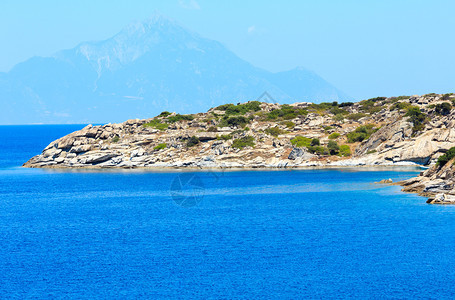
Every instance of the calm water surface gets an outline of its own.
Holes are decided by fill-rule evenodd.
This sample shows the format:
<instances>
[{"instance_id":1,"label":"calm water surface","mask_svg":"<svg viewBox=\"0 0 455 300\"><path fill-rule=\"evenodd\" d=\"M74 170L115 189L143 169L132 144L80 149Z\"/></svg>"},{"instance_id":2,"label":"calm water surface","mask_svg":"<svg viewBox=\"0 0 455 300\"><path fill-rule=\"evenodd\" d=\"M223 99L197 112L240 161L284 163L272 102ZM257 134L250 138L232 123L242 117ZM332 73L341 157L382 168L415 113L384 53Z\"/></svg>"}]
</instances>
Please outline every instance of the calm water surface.
<instances>
[{"instance_id":1,"label":"calm water surface","mask_svg":"<svg viewBox=\"0 0 455 300\"><path fill-rule=\"evenodd\" d=\"M53 140L83 126L79 125L54 126L0 126L0 293L2 297L53 298L71 297L86 298L184 298L188 297L209 298L341 298L453 298L455 291L452 283L455 278L455 206L434 206L425 204L425 199L412 194L403 194L398 188L372 184L388 177L397 180L412 177L420 170L408 169L398 171L353 169L337 170L215 172L145 172L57 171L19 168L22 163L39 152Z\"/></svg>"}]
</instances>

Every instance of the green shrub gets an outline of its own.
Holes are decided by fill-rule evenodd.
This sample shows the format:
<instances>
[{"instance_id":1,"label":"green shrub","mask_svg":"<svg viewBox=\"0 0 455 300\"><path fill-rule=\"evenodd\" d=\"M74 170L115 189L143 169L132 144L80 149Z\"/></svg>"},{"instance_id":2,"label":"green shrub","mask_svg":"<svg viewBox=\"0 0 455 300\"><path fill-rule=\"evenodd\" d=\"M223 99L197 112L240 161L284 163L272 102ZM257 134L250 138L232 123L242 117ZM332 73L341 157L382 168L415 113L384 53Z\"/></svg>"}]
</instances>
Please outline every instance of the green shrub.
<instances>
[{"instance_id":1,"label":"green shrub","mask_svg":"<svg viewBox=\"0 0 455 300\"><path fill-rule=\"evenodd\" d=\"M338 107L338 103L335 101L333 102L323 102L318 104L314 103L313 103L308 107L311 109L318 111L326 111L331 109L335 107L339 108Z\"/></svg>"},{"instance_id":2,"label":"green shrub","mask_svg":"<svg viewBox=\"0 0 455 300\"><path fill-rule=\"evenodd\" d=\"M343 114L338 114L334 116L333 119L338 122L340 122L344 121L345 117L345 115Z\"/></svg>"},{"instance_id":3,"label":"green shrub","mask_svg":"<svg viewBox=\"0 0 455 300\"><path fill-rule=\"evenodd\" d=\"M117 135L115 136L111 139L112 144L113 143L117 143L120 139L118 135Z\"/></svg>"},{"instance_id":4,"label":"green shrub","mask_svg":"<svg viewBox=\"0 0 455 300\"><path fill-rule=\"evenodd\" d=\"M409 118L408 120L413 123L413 134L424 129L426 119L426 115L425 114L421 112L420 108L415 106L410 106L412 107L409 107L405 116L408 116Z\"/></svg>"},{"instance_id":5,"label":"green shrub","mask_svg":"<svg viewBox=\"0 0 455 300\"><path fill-rule=\"evenodd\" d=\"M230 117L225 115L218 126L223 127L240 127L242 128L246 126L250 121L249 119L243 116L232 116Z\"/></svg>"},{"instance_id":6,"label":"green shrub","mask_svg":"<svg viewBox=\"0 0 455 300\"><path fill-rule=\"evenodd\" d=\"M311 140L311 144L309 145L314 146L320 146L320 140L316 138L314 138Z\"/></svg>"},{"instance_id":7,"label":"green shrub","mask_svg":"<svg viewBox=\"0 0 455 300\"><path fill-rule=\"evenodd\" d=\"M171 113L167 111L165 111L161 112L158 116L159 117L166 117L170 115Z\"/></svg>"},{"instance_id":8,"label":"green shrub","mask_svg":"<svg viewBox=\"0 0 455 300\"><path fill-rule=\"evenodd\" d=\"M299 115L307 115L308 111L304 109L296 108L286 104L284 104L278 109L276 109L272 111L267 114L267 119L272 120L280 119L287 120L293 119L297 117Z\"/></svg>"},{"instance_id":9,"label":"green shrub","mask_svg":"<svg viewBox=\"0 0 455 300\"><path fill-rule=\"evenodd\" d=\"M329 151L330 155L335 155L339 153L340 148L336 141L330 140L328 143L327 148Z\"/></svg>"},{"instance_id":10,"label":"green shrub","mask_svg":"<svg viewBox=\"0 0 455 300\"><path fill-rule=\"evenodd\" d=\"M366 124L368 125L361 126L357 128L352 132L347 134L348 143L361 142L368 139L371 135L372 134L377 131L373 124Z\"/></svg>"},{"instance_id":11,"label":"green shrub","mask_svg":"<svg viewBox=\"0 0 455 300\"><path fill-rule=\"evenodd\" d=\"M196 145L201 141L198 140L200 139L195 136L191 136L193 137L189 138L186 144L187 147L192 147Z\"/></svg>"},{"instance_id":12,"label":"green shrub","mask_svg":"<svg viewBox=\"0 0 455 300\"><path fill-rule=\"evenodd\" d=\"M452 147L443 155L439 157L437 161L437 165L441 168L448 162L453 158L455 157L455 147Z\"/></svg>"},{"instance_id":13,"label":"green shrub","mask_svg":"<svg viewBox=\"0 0 455 300\"><path fill-rule=\"evenodd\" d=\"M310 153L321 155L327 155L329 154L329 150L326 148L322 146L308 146L307 148Z\"/></svg>"},{"instance_id":14,"label":"green shrub","mask_svg":"<svg viewBox=\"0 0 455 300\"><path fill-rule=\"evenodd\" d=\"M452 105L448 102L442 102L444 103L436 104L434 110L435 108L435 113L439 114L440 115L445 115L443 116L450 114L451 108L452 110Z\"/></svg>"},{"instance_id":15,"label":"green shrub","mask_svg":"<svg viewBox=\"0 0 455 300\"><path fill-rule=\"evenodd\" d=\"M348 114L348 111L345 110L338 107L339 106L335 106L333 107L328 111L334 115L341 114L343 115Z\"/></svg>"},{"instance_id":16,"label":"green shrub","mask_svg":"<svg viewBox=\"0 0 455 300\"><path fill-rule=\"evenodd\" d=\"M377 106L375 105L377 101L384 100L387 98L383 97L376 97L378 98L367 99L369 100L364 100L359 103L360 105L359 110L372 114L378 112L382 109L382 106Z\"/></svg>"},{"instance_id":17,"label":"green shrub","mask_svg":"<svg viewBox=\"0 0 455 300\"><path fill-rule=\"evenodd\" d=\"M386 97L374 97L376 98L371 98L366 101L368 101L375 102L385 100L388 98Z\"/></svg>"},{"instance_id":18,"label":"green shrub","mask_svg":"<svg viewBox=\"0 0 455 300\"><path fill-rule=\"evenodd\" d=\"M295 123L291 121L284 121L282 122L281 123L281 124L286 126L287 128L291 129L295 127Z\"/></svg>"},{"instance_id":19,"label":"green shrub","mask_svg":"<svg viewBox=\"0 0 455 300\"><path fill-rule=\"evenodd\" d=\"M340 135L340 133L336 132L333 133L328 136L328 138L334 140L332 139L337 139Z\"/></svg>"},{"instance_id":20,"label":"green shrub","mask_svg":"<svg viewBox=\"0 0 455 300\"><path fill-rule=\"evenodd\" d=\"M447 93L449 94L445 94L442 96L442 100L450 100L452 95L455 95L452 93Z\"/></svg>"},{"instance_id":21,"label":"green shrub","mask_svg":"<svg viewBox=\"0 0 455 300\"><path fill-rule=\"evenodd\" d=\"M355 104L352 102L345 102L341 103L337 106L342 107L347 107L352 106Z\"/></svg>"},{"instance_id":22,"label":"green shrub","mask_svg":"<svg viewBox=\"0 0 455 300\"><path fill-rule=\"evenodd\" d=\"M410 103L406 102L397 102L395 103L389 107L390 112L391 111L398 110L403 110L407 109L411 106L413 106Z\"/></svg>"},{"instance_id":23,"label":"green shrub","mask_svg":"<svg viewBox=\"0 0 455 300\"><path fill-rule=\"evenodd\" d=\"M346 116L346 118L350 120L357 121L362 118L367 116L367 114L363 113L353 113Z\"/></svg>"},{"instance_id":24,"label":"green shrub","mask_svg":"<svg viewBox=\"0 0 455 300\"><path fill-rule=\"evenodd\" d=\"M296 137L290 140L291 144L295 147L309 147L311 144L312 139L308 138L301 136L296 136Z\"/></svg>"},{"instance_id":25,"label":"green shrub","mask_svg":"<svg viewBox=\"0 0 455 300\"><path fill-rule=\"evenodd\" d=\"M334 128L331 126L325 126L323 127L324 131L328 131Z\"/></svg>"},{"instance_id":26,"label":"green shrub","mask_svg":"<svg viewBox=\"0 0 455 300\"><path fill-rule=\"evenodd\" d=\"M195 118L191 115L185 115L177 114L173 116L171 116L167 118L168 122L173 123L181 121L191 121Z\"/></svg>"},{"instance_id":27,"label":"green shrub","mask_svg":"<svg viewBox=\"0 0 455 300\"><path fill-rule=\"evenodd\" d=\"M424 97L433 97L438 95L435 93L429 93L424 95L422 96Z\"/></svg>"},{"instance_id":28,"label":"green shrub","mask_svg":"<svg viewBox=\"0 0 455 300\"><path fill-rule=\"evenodd\" d=\"M232 139L232 135L220 135L222 136L218 136L217 139L220 140L224 140L224 141Z\"/></svg>"},{"instance_id":29,"label":"green shrub","mask_svg":"<svg viewBox=\"0 0 455 300\"><path fill-rule=\"evenodd\" d=\"M277 127L271 127L266 129L265 130L264 132L268 134L276 137L277 136L286 132Z\"/></svg>"},{"instance_id":30,"label":"green shrub","mask_svg":"<svg viewBox=\"0 0 455 300\"><path fill-rule=\"evenodd\" d=\"M168 128L168 124L164 123L161 123L160 120L156 119L154 119L149 122L142 125L145 127L152 127L162 131L167 129Z\"/></svg>"},{"instance_id":31,"label":"green shrub","mask_svg":"<svg viewBox=\"0 0 455 300\"><path fill-rule=\"evenodd\" d=\"M347 145L341 145L339 148L339 153L340 155L345 157L350 156L351 156L351 151L349 146Z\"/></svg>"},{"instance_id":32,"label":"green shrub","mask_svg":"<svg viewBox=\"0 0 455 300\"><path fill-rule=\"evenodd\" d=\"M242 149L248 146L254 147L255 143L254 142L254 138L251 136L245 136L234 140L232 144L232 146L233 148Z\"/></svg>"},{"instance_id":33,"label":"green shrub","mask_svg":"<svg viewBox=\"0 0 455 300\"><path fill-rule=\"evenodd\" d=\"M402 95L402 96L395 97L391 98L395 101L403 100L408 99L411 97L409 96Z\"/></svg>"},{"instance_id":34,"label":"green shrub","mask_svg":"<svg viewBox=\"0 0 455 300\"><path fill-rule=\"evenodd\" d=\"M365 154L370 154L375 153L378 151L374 149L372 150L367 151L367 153Z\"/></svg>"},{"instance_id":35,"label":"green shrub","mask_svg":"<svg viewBox=\"0 0 455 300\"><path fill-rule=\"evenodd\" d=\"M152 149L157 150L161 150L166 148L167 146L167 144L165 143L161 143L159 144Z\"/></svg>"},{"instance_id":36,"label":"green shrub","mask_svg":"<svg viewBox=\"0 0 455 300\"><path fill-rule=\"evenodd\" d=\"M227 116L232 115L244 115L249 112L253 111L254 112L261 110L260 106L261 102L257 101L251 101L246 103L234 105L235 104L227 104L219 106L215 109L225 111L225 115Z\"/></svg>"},{"instance_id":37,"label":"green shrub","mask_svg":"<svg viewBox=\"0 0 455 300\"><path fill-rule=\"evenodd\" d=\"M208 128L207 131L208 132L217 132L218 131L217 127L213 126L212 126Z\"/></svg>"}]
</instances>

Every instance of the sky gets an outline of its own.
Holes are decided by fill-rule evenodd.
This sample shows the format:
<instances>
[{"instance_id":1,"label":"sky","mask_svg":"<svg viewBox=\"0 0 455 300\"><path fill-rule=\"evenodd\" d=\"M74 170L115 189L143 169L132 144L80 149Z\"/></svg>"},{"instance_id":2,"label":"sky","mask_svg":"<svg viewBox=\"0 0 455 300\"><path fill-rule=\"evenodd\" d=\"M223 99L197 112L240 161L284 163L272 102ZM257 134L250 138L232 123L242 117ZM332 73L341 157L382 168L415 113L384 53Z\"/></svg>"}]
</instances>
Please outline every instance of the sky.
<instances>
[{"instance_id":1,"label":"sky","mask_svg":"<svg viewBox=\"0 0 455 300\"><path fill-rule=\"evenodd\" d=\"M1 0L0 8L0 72L7 72L16 64L34 56L49 56L60 50L72 48L81 42L107 39L117 33L129 23L145 19L155 12L159 12L175 20L204 37L219 41L240 57L258 67L275 72L287 70L300 66L312 70L344 92L358 100L379 96L390 96L455 92L455 20L453 16L455 1L443 0L424 1L418 0L364 0L236 1L193 0L143 1L43 0L37 1Z\"/></svg>"}]
</instances>

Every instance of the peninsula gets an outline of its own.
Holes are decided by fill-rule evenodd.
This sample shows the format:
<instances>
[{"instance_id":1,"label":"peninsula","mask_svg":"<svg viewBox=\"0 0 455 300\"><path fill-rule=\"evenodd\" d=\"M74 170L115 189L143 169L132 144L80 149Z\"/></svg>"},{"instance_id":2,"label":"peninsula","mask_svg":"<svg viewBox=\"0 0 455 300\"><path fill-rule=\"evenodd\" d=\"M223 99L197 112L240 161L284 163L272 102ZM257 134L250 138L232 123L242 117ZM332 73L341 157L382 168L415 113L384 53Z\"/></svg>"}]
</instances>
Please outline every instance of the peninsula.
<instances>
[{"instance_id":1,"label":"peninsula","mask_svg":"<svg viewBox=\"0 0 455 300\"><path fill-rule=\"evenodd\" d=\"M40 168L148 168L153 169L176 168L295 168L337 166L420 165L431 167L420 176L401 183L407 191L416 192L447 203L451 198L455 170L453 163L455 140L455 94L427 94L422 96L378 97L354 103L348 102L341 103L331 102L317 104L304 102L283 105L254 101L245 103L227 104L212 108L205 113L185 115L165 111L153 118L129 120L119 124L109 124L97 126L90 125L50 143L42 152L25 163L23 167Z\"/></svg>"}]
</instances>

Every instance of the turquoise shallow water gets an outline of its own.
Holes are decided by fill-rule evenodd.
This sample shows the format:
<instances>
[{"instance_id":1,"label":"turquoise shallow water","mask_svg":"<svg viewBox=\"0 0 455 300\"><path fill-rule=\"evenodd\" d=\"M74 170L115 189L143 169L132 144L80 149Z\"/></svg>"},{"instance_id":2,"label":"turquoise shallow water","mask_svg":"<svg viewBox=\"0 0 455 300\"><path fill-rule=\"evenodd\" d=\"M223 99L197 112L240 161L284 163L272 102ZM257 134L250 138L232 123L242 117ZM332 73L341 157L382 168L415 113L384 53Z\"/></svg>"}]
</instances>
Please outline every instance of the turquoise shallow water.
<instances>
[{"instance_id":1,"label":"turquoise shallow water","mask_svg":"<svg viewBox=\"0 0 455 300\"><path fill-rule=\"evenodd\" d=\"M202 172L81 171L77 172L28 169L17 167L57 137L82 127L78 125L58 126L0 126L0 230L0 295L7 297L153 298L300 298L452 298L455 290L450 283L455 278L454 261L455 207L426 205L424 198L400 192L400 188L372 184L384 178L402 179L414 176L420 170L408 169L397 171L356 169L334 170Z\"/></svg>"}]
</instances>

